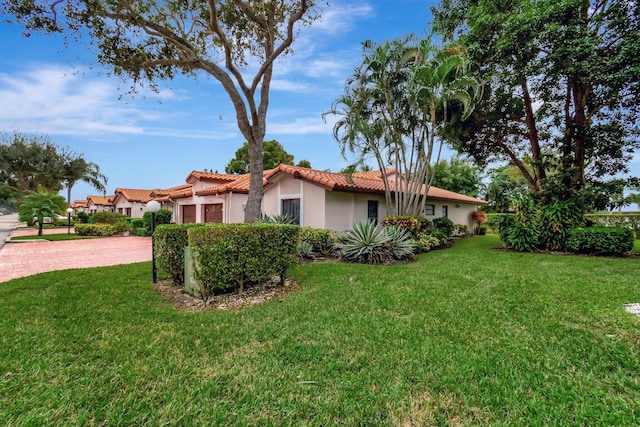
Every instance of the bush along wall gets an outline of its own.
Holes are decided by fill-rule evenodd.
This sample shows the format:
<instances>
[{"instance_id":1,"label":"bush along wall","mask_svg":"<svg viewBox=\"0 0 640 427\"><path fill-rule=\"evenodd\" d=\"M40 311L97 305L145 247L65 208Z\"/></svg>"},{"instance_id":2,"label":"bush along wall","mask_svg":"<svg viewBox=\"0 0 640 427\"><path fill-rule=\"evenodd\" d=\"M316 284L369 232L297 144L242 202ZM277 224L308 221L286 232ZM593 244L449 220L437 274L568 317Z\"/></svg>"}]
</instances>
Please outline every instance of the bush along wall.
<instances>
[{"instance_id":1,"label":"bush along wall","mask_svg":"<svg viewBox=\"0 0 640 427\"><path fill-rule=\"evenodd\" d=\"M192 251L194 262L194 278L198 282L202 298L206 299L215 292L234 290L241 294L246 287L254 285L262 285L276 275L280 277L281 283L284 279L286 270L298 262L299 225L253 223L251 224L208 224L203 227L196 227L188 229L188 243Z\"/></svg>"},{"instance_id":2,"label":"bush along wall","mask_svg":"<svg viewBox=\"0 0 640 427\"><path fill-rule=\"evenodd\" d=\"M640 213L613 213L609 214L589 214L585 215L585 220L593 224L601 226L622 226L632 228L635 232L636 238L640 239Z\"/></svg>"},{"instance_id":3,"label":"bush along wall","mask_svg":"<svg viewBox=\"0 0 640 427\"><path fill-rule=\"evenodd\" d=\"M586 228L575 228L570 231L567 243L567 249L572 252L599 255L610 255L621 256L631 251L634 244L634 235L632 230L627 227L613 227L595 226Z\"/></svg>"},{"instance_id":4,"label":"bush along wall","mask_svg":"<svg viewBox=\"0 0 640 427\"><path fill-rule=\"evenodd\" d=\"M331 255L334 250L334 246L336 239L336 232L326 229L320 229L309 227L300 227L300 234L299 232L300 241L310 245L312 253L325 257Z\"/></svg>"},{"instance_id":5,"label":"bush along wall","mask_svg":"<svg viewBox=\"0 0 640 427\"><path fill-rule=\"evenodd\" d=\"M173 285L180 286L184 284L184 249L188 244L188 230L192 228L206 225L191 223L189 224L173 224L169 225L165 224L160 225L155 229L154 240L154 248L157 266L160 273L171 278ZM146 229L142 228L143 233Z\"/></svg>"}]
</instances>

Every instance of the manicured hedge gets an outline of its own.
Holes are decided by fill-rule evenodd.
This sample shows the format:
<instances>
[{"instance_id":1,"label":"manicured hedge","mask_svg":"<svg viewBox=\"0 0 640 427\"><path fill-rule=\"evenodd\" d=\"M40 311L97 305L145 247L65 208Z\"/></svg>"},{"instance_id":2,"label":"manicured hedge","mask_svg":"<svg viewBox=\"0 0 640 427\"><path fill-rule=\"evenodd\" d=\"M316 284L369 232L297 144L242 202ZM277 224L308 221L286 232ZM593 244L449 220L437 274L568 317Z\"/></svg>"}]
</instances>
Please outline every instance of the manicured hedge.
<instances>
[{"instance_id":1,"label":"manicured hedge","mask_svg":"<svg viewBox=\"0 0 640 427\"><path fill-rule=\"evenodd\" d=\"M620 226L629 227L635 231L636 238L640 239L640 213L612 213L608 214L588 214L584 216L586 220L596 225L605 226Z\"/></svg>"},{"instance_id":2,"label":"manicured hedge","mask_svg":"<svg viewBox=\"0 0 640 427\"><path fill-rule=\"evenodd\" d=\"M575 228L570 231L567 243L567 249L572 252L599 255L622 255L631 251L634 244L634 236L632 230L627 227L611 227L596 226L584 228Z\"/></svg>"},{"instance_id":3,"label":"manicured hedge","mask_svg":"<svg viewBox=\"0 0 640 427\"><path fill-rule=\"evenodd\" d=\"M111 236L117 233L119 231L113 225L107 224L82 224L78 223L74 225L74 230L77 235L84 236L102 236L104 237Z\"/></svg>"},{"instance_id":4,"label":"manicured hedge","mask_svg":"<svg viewBox=\"0 0 640 427\"><path fill-rule=\"evenodd\" d=\"M194 227L205 226L202 224L188 223L190 224L163 224L156 227L154 235L154 246L157 267L159 272L172 278L173 285L180 286L184 284L184 249L188 244L188 230ZM146 228L141 228L142 232L146 231Z\"/></svg>"},{"instance_id":5,"label":"manicured hedge","mask_svg":"<svg viewBox=\"0 0 640 427\"><path fill-rule=\"evenodd\" d=\"M335 232L331 230L308 227L301 227L299 235L300 237L300 242L306 242L310 244L314 253L324 256L328 256L333 252L336 239Z\"/></svg>"},{"instance_id":6,"label":"manicured hedge","mask_svg":"<svg viewBox=\"0 0 640 427\"><path fill-rule=\"evenodd\" d=\"M188 242L194 256L194 277L199 285L201 295L205 298L217 291L233 289L241 293L247 285L261 285L277 274L283 282L286 270L298 262L298 248L300 226L291 225L260 223L250 224L208 224L203 227L196 227L188 229Z\"/></svg>"},{"instance_id":7,"label":"manicured hedge","mask_svg":"<svg viewBox=\"0 0 640 427\"><path fill-rule=\"evenodd\" d=\"M413 237L416 238L422 233L426 232L432 225L430 221L425 217L417 217L401 215L390 215L385 218L381 224L384 227L392 225L405 229L410 232Z\"/></svg>"}]
</instances>

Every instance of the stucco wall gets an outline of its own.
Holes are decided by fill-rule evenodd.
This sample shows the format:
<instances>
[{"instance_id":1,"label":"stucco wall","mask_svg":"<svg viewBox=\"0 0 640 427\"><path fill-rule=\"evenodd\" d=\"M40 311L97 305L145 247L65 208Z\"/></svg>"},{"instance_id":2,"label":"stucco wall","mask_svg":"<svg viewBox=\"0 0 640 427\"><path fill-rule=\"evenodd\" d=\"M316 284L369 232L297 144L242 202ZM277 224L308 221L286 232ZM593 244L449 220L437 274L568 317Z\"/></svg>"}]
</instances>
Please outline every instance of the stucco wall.
<instances>
[{"instance_id":1,"label":"stucco wall","mask_svg":"<svg viewBox=\"0 0 640 427\"><path fill-rule=\"evenodd\" d=\"M248 198L248 194L236 193L227 194L227 202L224 208L227 215L224 220L224 222L229 223L244 223L244 209Z\"/></svg>"},{"instance_id":2,"label":"stucco wall","mask_svg":"<svg viewBox=\"0 0 640 427\"><path fill-rule=\"evenodd\" d=\"M477 209L476 205L450 201L427 200L427 204L435 205L435 215L425 215L429 220L433 220L435 218L444 216L442 214L443 206L448 206L448 218L455 224L466 224L468 227L470 232L472 232L474 224L471 218L471 213Z\"/></svg>"},{"instance_id":3,"label":"stucco wall","mask_svg":"<svg viewBox=\"0 0 640 427\"><path fill-rule=\"evenodd\" d=\"M378 201L378 222L381 222L387 215L385 200L383 196L361 193L330 192L328 190L325 195L326 228L330 229L343 231L352 229L354 223L367 220L368 218L368 201L373 200Z\"/></svg>"}]
</instances>

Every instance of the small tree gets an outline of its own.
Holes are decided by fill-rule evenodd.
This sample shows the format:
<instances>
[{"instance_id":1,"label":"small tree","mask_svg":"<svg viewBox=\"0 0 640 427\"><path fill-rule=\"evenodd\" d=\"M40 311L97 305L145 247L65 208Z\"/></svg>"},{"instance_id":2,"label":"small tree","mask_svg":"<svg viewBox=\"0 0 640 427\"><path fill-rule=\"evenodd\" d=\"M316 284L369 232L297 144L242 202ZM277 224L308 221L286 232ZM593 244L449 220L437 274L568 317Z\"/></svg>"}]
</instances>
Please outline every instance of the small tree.
<instances>
[{"instance_id":1,"label":"small tree","mask_svg":"<svg viewBox=\"0 0 640 427\"><path fill-rule=\"evenodd\" d=\"M25 197L23 202L19 206L19 211L20 217L29 221L36 217L38 221L38 236L42 236L43 222L44 217L52 217L63 212L66 208L66 202L64 198L56 193L49 191L42 187L40 187L37 192L32 192Z\"/></svg>"},{"instance_id":2,"label":"small tree","mask_svg":"<svg viewBox=\"0 0 640 427\"><path fill-rule=\"evenodd\" d=\"M281 144L277 140L264 141L263 150L263 169L272 169L282 164L294 165L294 156L287 152ZM250 172L249 163L249 145L246 141L235 153L235 158L230 161L225 168L225 171L230 174L244 174Z\"/></svg>"}]
</instances>

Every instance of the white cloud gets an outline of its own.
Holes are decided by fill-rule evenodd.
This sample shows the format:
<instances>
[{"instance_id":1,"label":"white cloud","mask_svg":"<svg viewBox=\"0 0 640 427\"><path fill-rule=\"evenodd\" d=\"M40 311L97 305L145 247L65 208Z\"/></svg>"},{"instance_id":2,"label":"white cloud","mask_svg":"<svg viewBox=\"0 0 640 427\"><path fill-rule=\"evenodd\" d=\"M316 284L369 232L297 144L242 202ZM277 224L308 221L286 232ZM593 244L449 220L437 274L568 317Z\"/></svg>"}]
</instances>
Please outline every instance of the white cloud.
<instances>
[{"instance_id":1,"label":"white cloud","mask_svg":"<svg viewBox=\"0 0 640 427\"><path fill-rule=\"evenodd\" d=\"M271 83L270 88L274 90L294 92L306 91L310 90L310 86L308 84L295 82L289 80L281 79L272 79Z\"/></svg>"},{"instance_id":2,"label":"white cloud","mask_svg":"<svg viewBox=\"0 0 640 427\"><path fill-rule=\"evenodd\" d=\"M267 131L268 134L273 135L281 134L286 135L323 134L331 134L334 123L334 120L327 120L326 124L321 117L300 117L288 122L272 122L268 124Z\"/></svg>"},{"instance_id":3,"label":"white cloud","mask_svg":"<svg viewBox=\"0 0 640 427\"><path fill-rule=\"evenodd\" d=\"M365 3L358 5L340 4L332 3L332 5L324 10L321 17L318 21L313 23L312 29L332 34L340 34L352 29L356 20L363 17L369 17L373 15L373 9L369 4Z\"/></svg>"}]
</instances>

